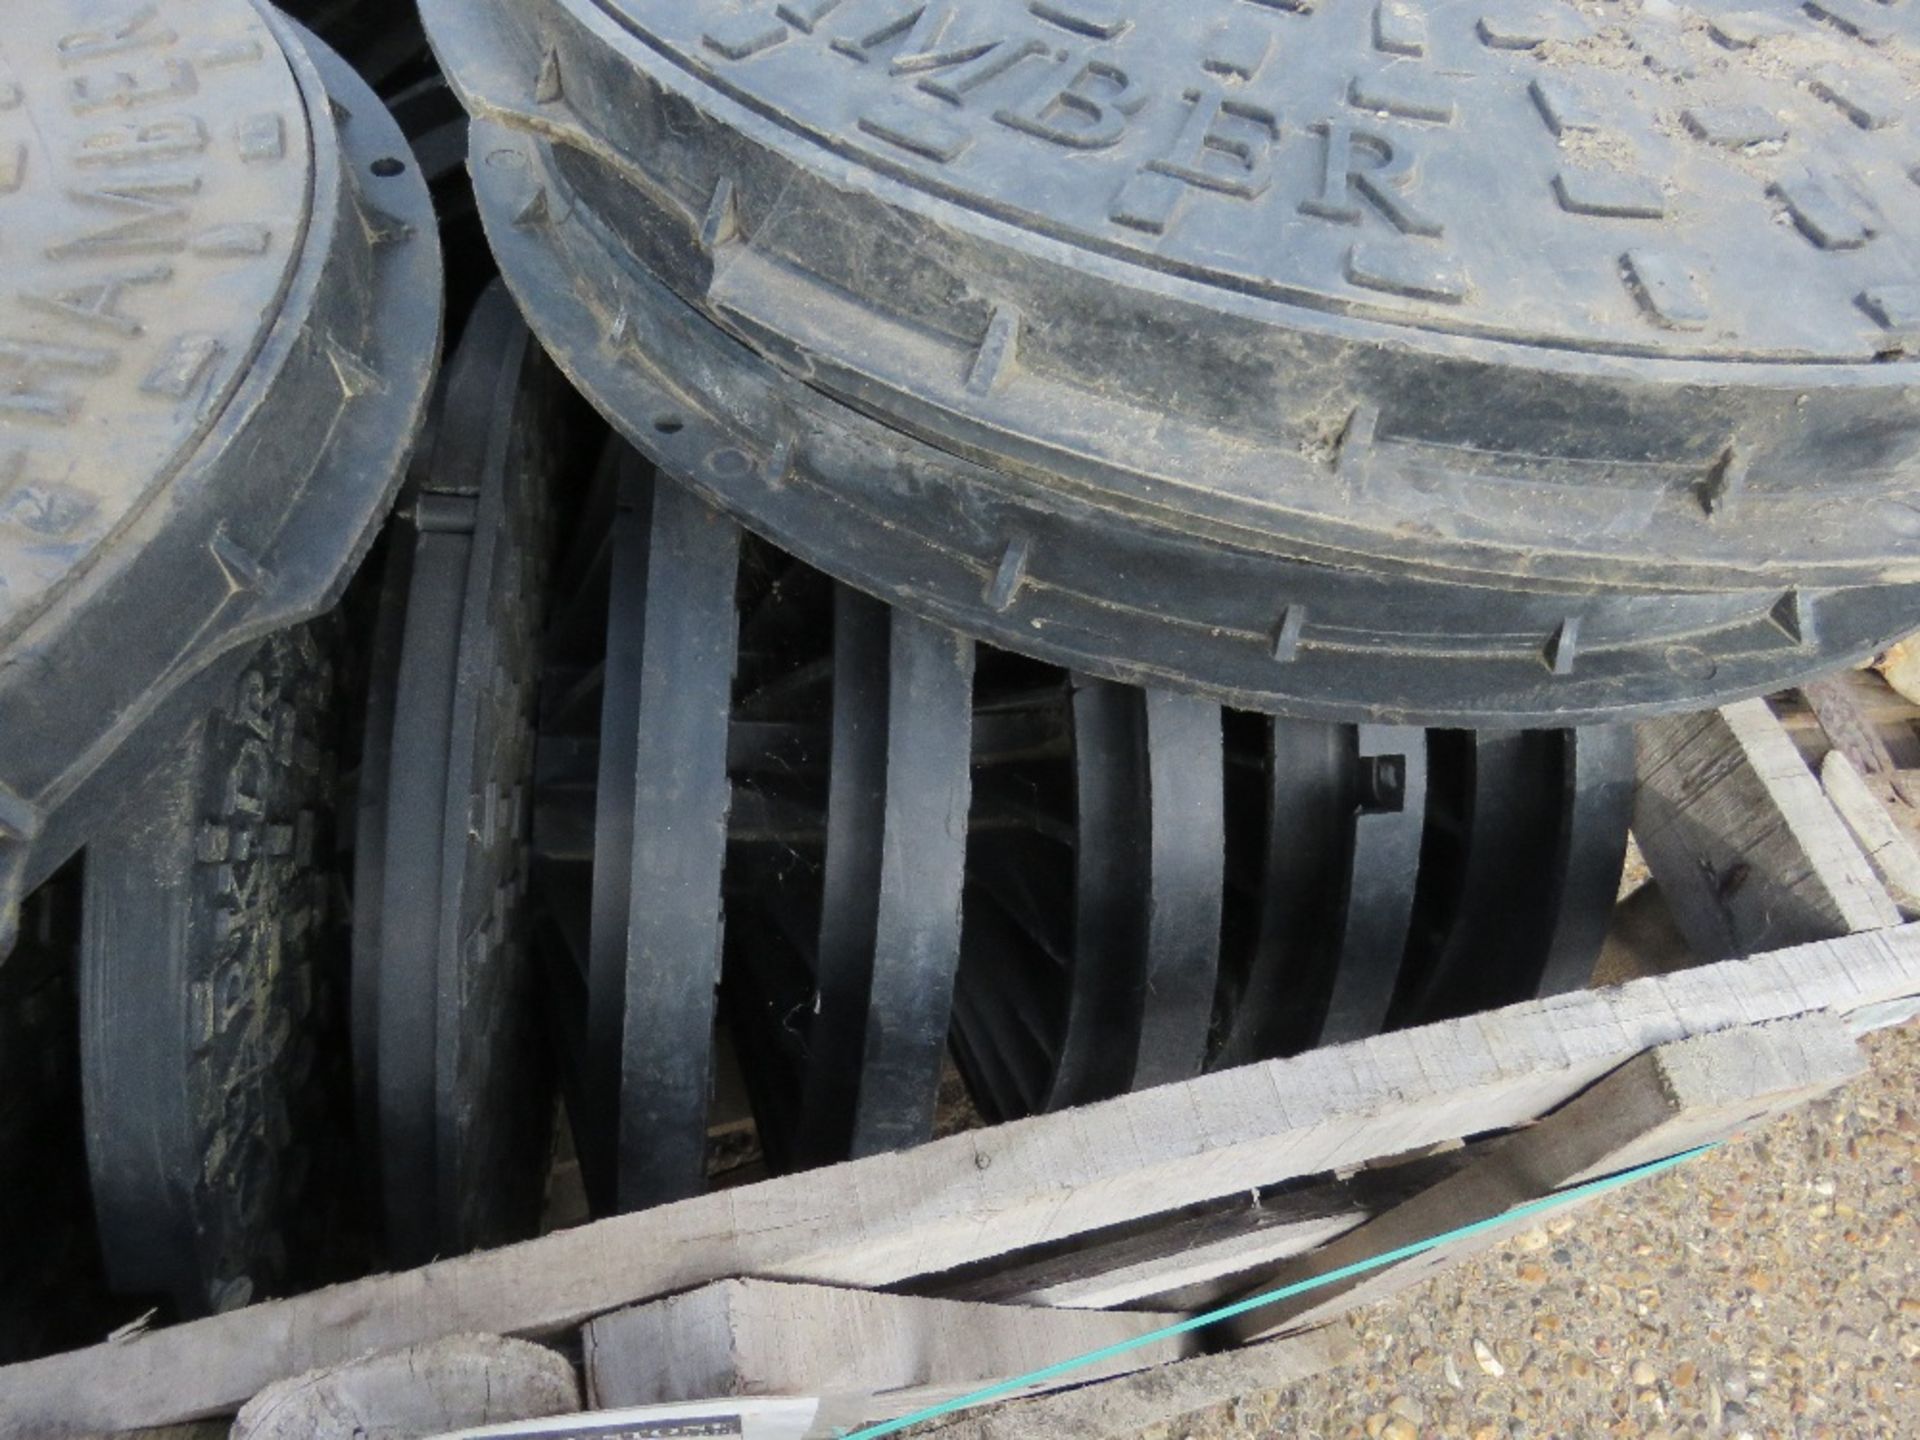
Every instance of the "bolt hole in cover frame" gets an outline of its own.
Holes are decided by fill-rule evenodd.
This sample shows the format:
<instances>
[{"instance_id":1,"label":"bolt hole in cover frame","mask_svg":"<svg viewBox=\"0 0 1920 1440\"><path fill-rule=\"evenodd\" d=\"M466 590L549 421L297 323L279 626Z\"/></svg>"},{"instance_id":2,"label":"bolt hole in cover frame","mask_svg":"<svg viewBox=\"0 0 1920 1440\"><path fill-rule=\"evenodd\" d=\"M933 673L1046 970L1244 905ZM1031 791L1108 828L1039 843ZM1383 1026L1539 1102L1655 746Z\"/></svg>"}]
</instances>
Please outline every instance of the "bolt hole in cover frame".
<instances>
[{"instance_id":1,"label":"bolt hole in cover frame","mask_svg":"<svg viewBox=\"0 0 1920 1440\"><path fill-rule=\"evenodd\" d=\"M458 342L467 316L497 272L479 220L467 167L469 121L457 98L428 61L428 73L388 96L387 105L409 140L415 162L428 182L438 220L445 271L445 347L449 352Z\"/></svg>"},{"instance_id":2,"label":"bolt hole in cover frame","mask_svg":"<svg viewBox=\"0 0 1920 1440\"><path fill-rule=\"evenodd\" d=\"M919 6L872 0L790 6L563 0L512 8L428 2L424 13L450 77L477 114L557 142L537 197L516 194L493 233L548 340L643 446L642 411L629 412L632 271L644 271L781 371L967 459L993 462L974 500L899 484L875 506L980 521L987 502L1017 496L1033 522L1013 596L980 582L1021 536L970 553L974 578L910 596L878 559L827 555L829 539L796 535L761 489L708 482L720 499L825 568L1012 645L1118 674L1129 665L1245 703L1330 718L1568 719L1722 698L1866 650L1900 624L1911 599L1860 591L1916 579L1912 472L1920 421L1906 360L1907 255L1920 201L1904 174L1898 64L1906 39L1792 15L1764 36L1719 5L1696 27L1650 15L1603 26L1558 3L1464 7L1426 16L1404 5L1135 7L1102 0ZM1321 572L1449 576L1453 635L1360 623L1356 598L1327 610L1328 575L1294 573L1308 561ZM577 212L619 256L585 326L535 273L503 221L543 215L574 268ZM1471 660L1531 666L1476 711L1443 684L1400 683L1355 656ZM1065 622L1048 604L1073 586L1143 616L1069 655ZM1202 643L1184 666L1143 637L1168 617L1220 631L1275 672ZM1476 627L1459 613L1519 592L1537 609ZM1305 662L1344 649L1344 681ZM1765 303L1788 280L1806 304ZM761 456L789 439L763 426Z\"/></svg>"},{"instance_id":3,"label":"bolt hole in cover frame","mask_svg":"<svg viewBox=\"0 0 1920 1440\"><path fill-rule=\"evenodd\" d=\"M350 69L282 18L239 0L161 0L145 5L42 4L18 9L0 40L0 219L9 234L8 284L0 305L0 914L79 846L235 674L219 658L333 603L388 507L423 411L440 335L441 275L430 200L416 171L377 179L372 162L408 152L383 107Z\"/></svg>"}]
</instances>

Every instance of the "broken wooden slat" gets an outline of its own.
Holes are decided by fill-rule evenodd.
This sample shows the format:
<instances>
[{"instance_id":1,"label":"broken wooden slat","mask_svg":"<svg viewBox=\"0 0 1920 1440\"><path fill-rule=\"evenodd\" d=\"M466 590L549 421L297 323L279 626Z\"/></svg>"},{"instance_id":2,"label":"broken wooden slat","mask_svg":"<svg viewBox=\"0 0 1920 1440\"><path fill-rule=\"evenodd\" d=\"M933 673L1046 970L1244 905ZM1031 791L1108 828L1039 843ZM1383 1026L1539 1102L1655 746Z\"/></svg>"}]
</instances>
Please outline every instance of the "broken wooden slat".
<instances>
[{"instance_id":1,"label":"broken wooden slat","mask_svg":"<svg viewBox=\"0 0 1920 1440\"><path fill-rule=\"evenodd\" d=\"M994 1303L1102 1309L1131 1305L1216 1278L1279 1262L1343 1234L1448 1173L1458 1158L1450 1155L1364 1170L1352 1177L1234 1196L1133 1222L936 1277L912 1288L918 1293ZM1183 1311L1184 1305L1172 1300L1149 1308Z\"/></svg>"},{"instance_id":2,"label":"broken wooden slat","mask_svg":"<svg viewBox=\"0 0 1920 1440\"><path fill-rule=\"evenodd\" d=\"M1075 1253L1066 1264L1055 1258L981 1279L976 1284L1006 1302L1095 1310L1134 1304L1146 1296L1305 1253L1365 1222L1367 1212L1352 1208L1328 1214L1283 1217L1249 1203L1233 1218L1239 1223L1207 1224L1175 1220L1162 1227L1149 1227L1130 1244Z\"/></svg>"},{"instance_id":3,"label":"broken wooden slat","mask_svg":"<svg viewBox=\"0 0 1920 1440\"><path fill-rule=\"evenodd\" d=\"M1242 1296L1267 1293L1485 1220L1569 1187L1714 1142L1846 1084L1865 1070L1865 1056L1842 1022L1829 1015L1817 1014L1682 1041L1640 1056L1534 1126L1495 1142L1460 1172L1314 1254L1294 1261L1244 1288ZM1248 1312L1218 1328L1239 1342L1289 1329L1322 1323L1351 1308L1376 1302L1508 1237L1509 1227L1490 1227L1404 1261Z\"/></svg>"},{"instance_id":4,"label":"broken wooden slat","mask_svg":"<svg viewBox=\"0 0 1920 1440\"><path fill-rule=\"evenodd\" d=\"M1894 689L1887 671L1857 670L1838 673L1830 678L1854 714L1897 765L1909 766L1920 764L1920 730L1916 730L1916 721L1920 721L1920 707ZM1769 704L1789 736L1812 764L1817 764L1835 743L1810 697L1796 690L1769 697Z\"/></svg>"},{"instance_id":5,"label":"broken wooden slat","mask_svg":"<svg viewBox=\"0 0 1920 1440\"><path fill-rule=\"evenodd\" d=\"M583 1331L590 1399L597 1407L614 1408L738 1396L811 1396L822 1401L815 1427L856 1425L899 1416L1094 1350L1138 1339L1181 1318L1172 1314L1069 1311L971 1303L759 1280L729 1280L597 1318ZM1176 1360L1194 1348L1179 1340L1160 1340L1087 1367L1045 1389L1097 1380Z\"/></svg>"},{"instance_id":6,"label":"broken wooden slat","mask_svg":"<svg viewBox=\"0 0 1920 1440\"><path fill-rule=\"evenodd\" d=\"M1858 681L1867 678L1859 672L1845 672L1806 682L1799 691L1832 748L1865 774L1893 776L1897 767L1889 745L1858 699Z\"/></svg>"},{"instance_id":7,"label":"broken wooden slat","mask_svg":"<svg viewBox=\"0 0 1920 1440\"><path fill-rule=\"evenodd\" d=\"M461 1332L545 1335L616 1308L738 1274L877 1288L1248 1190L1523 1123L1550 1110L1643 1050L1692 1035L1824 1009L1890 1025L1920 990L1920 927L1904 927L1524 1005L1169 1085L1087 1108L957 1135L922 1147L706 1196L390 1276L375 1277L0 1370L0 1436L39 1440L229 1413L269 1382L367 1353Z\"/></svg>"},{"instance_id":8,"label":"broken wooden slat","mask_svg":"<svg viewBox=\"0 0 1920 1440\"><path fill-rule=\"evenodd\" d=\"M1726 959L1899 924L1899 913L1766 703L1755 699L1712 712L1654 720L1639 727L1639 788L1634 820L1635 836L1690 946L1704 960Z\"/></svg>"}]
</instances>

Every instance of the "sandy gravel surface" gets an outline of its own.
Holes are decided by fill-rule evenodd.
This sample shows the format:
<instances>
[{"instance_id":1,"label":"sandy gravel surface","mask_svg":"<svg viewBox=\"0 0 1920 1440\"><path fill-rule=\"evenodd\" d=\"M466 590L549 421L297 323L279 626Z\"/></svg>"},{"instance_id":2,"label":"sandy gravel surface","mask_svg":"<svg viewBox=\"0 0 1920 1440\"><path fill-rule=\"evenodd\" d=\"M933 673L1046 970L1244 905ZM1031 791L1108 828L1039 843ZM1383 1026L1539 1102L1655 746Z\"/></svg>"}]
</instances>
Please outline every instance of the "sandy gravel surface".
<instances>
[{"instance_id":1,"label":"sandy gravel surface","mask_svg":"<svg viewBox=\"0 0 1920 1440\"><path fill-rule=\"evenodd\" d=\"M1392 1440L1616 1437L1841 1440L1920 1436L1920 1024L1868 1039L1874 1073L1851 1088L1673 1173L1545 1225L1411 1293L1348 1318L1367 1359L1361 1365L1144 1432L1140 1440L1217 1440L1246 1436L1314 1440Z\"/></svg>"}]
</instances>

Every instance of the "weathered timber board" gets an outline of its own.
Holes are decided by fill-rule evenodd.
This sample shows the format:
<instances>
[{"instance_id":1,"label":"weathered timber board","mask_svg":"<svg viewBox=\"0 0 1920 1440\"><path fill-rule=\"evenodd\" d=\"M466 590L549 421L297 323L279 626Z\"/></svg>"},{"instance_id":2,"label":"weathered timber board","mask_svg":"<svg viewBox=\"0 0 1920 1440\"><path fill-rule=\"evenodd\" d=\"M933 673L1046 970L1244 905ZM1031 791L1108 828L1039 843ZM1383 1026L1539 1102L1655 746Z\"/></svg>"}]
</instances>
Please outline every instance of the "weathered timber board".
<instances>
[{"instance_id":1,"label":"weathered timber board","mask_svg":"<svg viewBox=\"0 0 1920 1440\"><path fill-rule=\"evenodd\" d=\"M582 1332L591 1403L608 1409L724 1397L801 1396L821 1399L820 1423L848 1427L903 1415L1043 1367L1143 1337L1182 1318L1171 1314L1043 1310L762 1280L728 1280L596 1318ZM1188 1340L1150 1341L1027 1393L1092 1382L1181 1359L1198 1348Z\"/></svg>"},{"instance_id":2,"label":"weathered timber board","mask_svg":"<svg viewBox=\"0 0 1920 1440\"><path fill-rule=\"evenodd\" d=\"M1900 914L1787 734L1763 701L1755 700L1702 714L1664 718L1640 726L1634 834L1689 946L1704 960L1727 959L1900 924Z\"/></svg>"},{"instance_id":3,"label":"weathered timber board","mask_svg":"<svg viewBox=\"0 0 1920 1440\"><path fill-rule=\"evenodd\" d=\"M1865 1055L1840 1019L1819 1013L1676 1042L1639 1056L1535 1125L1487 1145L1464 1169L1310 1256L1301 1257L1247 1285L1242 1298L1279 1289L1465 1227L1571 1187L1717 1141L1846 1084L1865 1070ZM1296 1326L1322 1324L1353 1307L1378 1301L1506 1238L1510 1227L1489 1227L1393 1265L1245 1313L1214 1332L1241 1341L1263 1338Z\"/></svg>"},{"instance_id":4,"label":"weathered timber board","mask_svg":"<svg viewBox=\"0 0 1920 1440\"><path fill-rule=\"evenodd\" d=\"M1920 994L1920 926L1906 926L1553 999L1174 1084L1091 1107L951 1137L917 1149L711 1195L395 1275L377 1277L0 1370L0 1436L38 1440L226 1414L271 1381L345 1359L455 1333L551 1334L615 1308L740 1274L876 1288L1297 1177L1317 1175L1455 1138L1507 1129L1546 1113L1644 1050L1693 1035L1825 1009L1875 1025L1898 1021Z\"/></svg>"}]
</instances>

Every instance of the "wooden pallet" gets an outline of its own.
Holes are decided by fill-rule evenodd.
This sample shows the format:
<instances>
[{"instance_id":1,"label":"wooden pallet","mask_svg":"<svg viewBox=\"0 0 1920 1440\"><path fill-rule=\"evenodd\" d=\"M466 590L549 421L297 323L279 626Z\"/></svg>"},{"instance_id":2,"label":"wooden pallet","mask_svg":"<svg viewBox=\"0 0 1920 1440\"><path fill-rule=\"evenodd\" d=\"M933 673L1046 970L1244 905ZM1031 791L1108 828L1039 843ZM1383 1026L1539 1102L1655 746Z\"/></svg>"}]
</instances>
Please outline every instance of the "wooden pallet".
<instances>
[{"instance_id":1,"label":"wooden pallet","mask_svg":"<svg viewBox=\"0 0 1920 1440\"><path fill-rule=\"evenodd\" d=\"M305 1372L466 1333L557 1339L580 1346L589 1398L608 1402L696 1400L727 1393L823 1396L822 1425L902 1413L920 1402L1143 1333L1167 1313L1303 1276L1522 1205L1580 1181L1733 1133L1843 1084L1861 1070L1858 1034L1920 1014L1920 925L1908 924L1782 724L1761 701L1643 726L1636 836L1675 920L1700 965L1197 1079L1073 1111L958 1135L915 1149L742 1188L0 1370L0 1438L43 1440L230 1415L265 1386ZM1246 1318L1235 1330L1247 1348L1203 1355L1168 1342L1109 1361L1101 1383L1020 1400L948 1423L950 1439L1116 1435L1340 1361L1327 1319L1407 1285L1500 1237L1493 1232Z\"/></svg>"}]
</instances>

